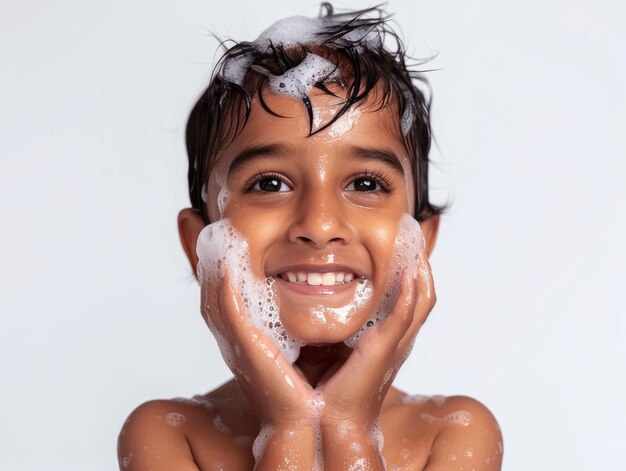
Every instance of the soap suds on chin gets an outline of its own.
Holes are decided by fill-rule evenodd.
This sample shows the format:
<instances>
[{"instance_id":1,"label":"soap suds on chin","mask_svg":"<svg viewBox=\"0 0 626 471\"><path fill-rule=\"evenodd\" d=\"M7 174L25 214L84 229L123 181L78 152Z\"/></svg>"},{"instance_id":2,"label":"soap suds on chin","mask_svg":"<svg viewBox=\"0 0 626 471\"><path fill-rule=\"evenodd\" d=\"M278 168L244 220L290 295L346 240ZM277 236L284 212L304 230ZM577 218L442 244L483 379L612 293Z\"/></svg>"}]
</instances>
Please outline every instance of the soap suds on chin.
<instances>
[{"instance_id":1,"label":"soap suds on chin","mask_svg":"<svg viewBox=\"0 0 626 471\"><path fill-rule=\"evenodd\" d=\"M333 321L337 322L343 325L347 324L355 313L365 305L371 299L373 292L373 287L371 282L366 279L362 279L357 283L353 297L348 304L338 307L331 307L320 304L314 307L311 316L314 323L326 324L329 318Z\"/></svg>"},{"instance_id":2,"label":"soap suds on chin","mask_svg":"<svg viewBox=\"0 0 626 471\"><path fill-rule=\"evenodd\" d=\"M402 273L405 268L413 269L417 270L419 255L425 251L425 244L424 237L418 222L406 212L401 218L394 245L394 249L383 300L381 304L375 311L371 318L363 325L359 331L343 343L354 349L358 342L367 329L383 322L391 312L395 304L399 294Z\"/></svg>"}]
</instances>

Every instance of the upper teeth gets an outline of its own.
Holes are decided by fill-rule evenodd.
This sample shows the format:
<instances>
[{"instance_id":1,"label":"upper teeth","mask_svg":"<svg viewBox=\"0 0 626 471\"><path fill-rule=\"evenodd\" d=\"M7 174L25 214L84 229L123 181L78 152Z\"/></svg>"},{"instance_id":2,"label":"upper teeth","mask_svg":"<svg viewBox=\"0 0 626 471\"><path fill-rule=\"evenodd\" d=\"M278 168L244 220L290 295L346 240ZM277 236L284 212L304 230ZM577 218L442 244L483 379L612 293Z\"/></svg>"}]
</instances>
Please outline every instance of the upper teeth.
<instances>
[{"instance_id":1,"label":"upper teeth","mask_svg":"<svg viewBox=\"0 0 626 471\"><path fill-rule=\"evenodd\" d=\"M324 273L304 272L286 272L279 274L281 278L293 283L300 282L305 282L310 285L317 286L321 285L326 286L333 285L339 283L347 283L353 280L354 274L350 272L328 272Z\"/></svg>"}]
</instances>

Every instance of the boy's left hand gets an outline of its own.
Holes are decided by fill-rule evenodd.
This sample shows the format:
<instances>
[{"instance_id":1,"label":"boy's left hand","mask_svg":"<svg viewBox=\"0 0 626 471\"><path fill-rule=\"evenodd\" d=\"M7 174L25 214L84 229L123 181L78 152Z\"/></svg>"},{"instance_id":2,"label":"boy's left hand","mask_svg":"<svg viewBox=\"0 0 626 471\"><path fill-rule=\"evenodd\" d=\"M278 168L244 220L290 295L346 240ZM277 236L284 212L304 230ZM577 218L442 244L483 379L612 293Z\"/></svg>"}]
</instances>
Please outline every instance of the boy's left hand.
<instances>
[{"instance_id":1,"label":"boy's left hand","mask_svg":"<svg viewBox=\"0 0 626 471\"><path fill-rule=\"evenodd\" d=\"M346 361L324 383L324 377L318 386L322 391L325 403L321 424L323 428L334 428L343 422L349 421L368 430L375 426L384 399L398 370L409 354L417 334L436 302L432 273L428 259L421 253L418 258L418 266L412 269L408 267L403 272L400 292L393 310L383 324L368 329ZM332 368L327 373L331 374Z\"/></svg>"}]
</instances>

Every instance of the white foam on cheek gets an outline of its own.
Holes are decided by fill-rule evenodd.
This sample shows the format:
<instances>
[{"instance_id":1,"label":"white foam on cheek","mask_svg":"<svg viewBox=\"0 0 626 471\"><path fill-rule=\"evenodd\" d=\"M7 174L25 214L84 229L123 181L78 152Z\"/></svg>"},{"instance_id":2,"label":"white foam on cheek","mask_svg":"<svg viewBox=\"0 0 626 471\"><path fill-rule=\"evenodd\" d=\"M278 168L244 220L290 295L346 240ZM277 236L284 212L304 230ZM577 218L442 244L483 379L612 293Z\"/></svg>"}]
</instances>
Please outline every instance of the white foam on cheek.
<instances>
[{"instance_id":1,"label":"white foam on cheek","mask_svg":"<svg viewBox=\"0 0 626 471\"><path fill-rule=\"evenodd\" d=\"M418 222L409 214L405 213L401 218L393 249L392 257L384 294L383 300L372 316L361 328L357 333L344 342L349 347L354 348L366 330L370 327L382 323L391 312L395 304L399 294L402 273L405 268L412 270L418 270L418 258L425 250L425 241Z\"/></svg>"},{"instance_id":2,"label":"white foam on cheek","mask_svg":"<svg viewBox=\"0 0 626 471\"><path fill-rule=\"evenodd\" d=\"M220 219L224 217L224 212L230 196L225 177L220 174L216 174L215 179L217 185L219 189L217 200L218 210L220 215Z\"/></svg>"},{"instance_id":3,"label":"white foam on cheek","mask_svg":"<svg viewBox=\"0 0 626 471\"><path fill-rule=\"evenodd\" d=\"M287 359L292 363L297 359L302 343L290 337L282 325L280 318L279 305L273 278L259 280L254 276L250 262L248 242L232 225L228 219L223 219L207 226L200 233L197 244L196 251L199 258L198 269L198 276L202 284L208 286L219 286L227 266L230 274L232 286L242 299L244 312L249 320L277 344ZM234 367L232 348L210 319L208 312L212 307L203 299L203 305L207 312L207 322L212 330L229 367Z\"/></svg>"}]
</instances>

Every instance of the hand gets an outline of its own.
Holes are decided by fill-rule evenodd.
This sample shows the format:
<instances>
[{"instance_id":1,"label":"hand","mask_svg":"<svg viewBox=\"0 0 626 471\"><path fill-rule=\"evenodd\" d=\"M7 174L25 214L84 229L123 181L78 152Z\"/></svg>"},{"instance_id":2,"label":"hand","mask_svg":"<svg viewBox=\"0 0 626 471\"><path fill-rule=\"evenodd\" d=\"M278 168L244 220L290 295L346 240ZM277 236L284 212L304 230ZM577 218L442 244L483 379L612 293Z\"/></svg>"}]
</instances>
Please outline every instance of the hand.
<instances>
[{"instance_id":1,"label":"hand","mask_svg":"<svg viewBox=\"0 0 626 471\"><path fill-rule=\"evenodd\" d=\"M202 281L202 308L206 321L217 340L224 360L235 376L261 424L279 427L310 423L310 410L309 402L313 396L313 390L285 357L276 343L254 325L248 313L244 311L242 300L231 284L228 268L218 287Z\"/></svg>"},{"instance_id":2,"label":"hand","mask_svg":"<svg viewBox=\"0 0 626 471\"><path fill-rule=\"evenodd\" d=\"M417 334L436 302L436 298L430 265L422 251L418 258L418 267L406 267L402 276L400 293L392 312L380 326L375 326L367 330L346 361L340 365L334 374L329 370L320 387L323 394L325 405L321 421L322 428L332 430L349 421L351 425L370 431L376 425L382 402L400 367L409 355Z\"/></svg>"}]
</instances>

